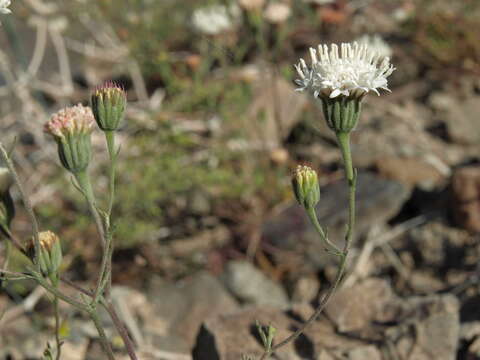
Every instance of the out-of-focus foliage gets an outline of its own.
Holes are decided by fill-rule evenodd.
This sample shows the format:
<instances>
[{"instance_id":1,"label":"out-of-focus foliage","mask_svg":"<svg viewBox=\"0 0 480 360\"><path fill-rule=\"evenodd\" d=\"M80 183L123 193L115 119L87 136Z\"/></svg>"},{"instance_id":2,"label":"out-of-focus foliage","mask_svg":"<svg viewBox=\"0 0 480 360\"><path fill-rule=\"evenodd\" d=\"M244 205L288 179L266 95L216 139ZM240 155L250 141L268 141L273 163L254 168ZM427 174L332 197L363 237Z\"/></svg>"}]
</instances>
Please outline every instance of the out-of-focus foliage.
<instances>
[{"instance_id":1,"label":"out-of-focus foliage","mask_svg":"<svg viewBox=\"0 0 480 360\"><path fill-rule=\"evenodd\" d=\"M471 71L480 72L480 43L477 38L480 31L480 1L460 1L455 4L453 12L451 4L447 7L440 2L430 0L420 2L416 10L416 14L406 25L406 35L411 36L418 49L419 58L426 66L445 69L445 67L458 68Z\"/></svg>"}]
</instances>

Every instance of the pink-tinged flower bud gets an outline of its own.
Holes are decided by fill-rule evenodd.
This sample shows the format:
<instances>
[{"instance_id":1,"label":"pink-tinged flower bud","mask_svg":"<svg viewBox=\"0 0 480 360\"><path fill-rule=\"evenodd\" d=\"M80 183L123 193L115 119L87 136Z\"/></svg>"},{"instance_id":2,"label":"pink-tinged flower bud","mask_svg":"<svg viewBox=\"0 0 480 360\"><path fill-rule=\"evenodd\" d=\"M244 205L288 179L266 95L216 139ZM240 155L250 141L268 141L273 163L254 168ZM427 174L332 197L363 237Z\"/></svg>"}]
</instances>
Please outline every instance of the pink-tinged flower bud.
<instances>
[{"instance_id":1,"label":"pink-tinged flower bud","mask_svg":"<svg viewBox=\"0 0 480 360\"><path fill-rule=\"evenodd\" d=\"M40 266L42 273L46 276L52 274L57 273L61 265L63 258L60 238L56 234L50 231L39 232L40 252L38 260L40 262ZM27 245L27 254L33 262L35 255L35 243L33 238Z\"/></svg>"},{"instance_id":2,"label":"pink-tinged flower bud","mask_svg":"<svg viewBox=\"0 0 480 360\"><path fill-rule=\"evenodd\" d=\"M86 170L91 159L91 133L93 129L94 118L91 109L80 104L63 109L53 115L50 121L46 123L44 128L45 132L53 136L57 142L59 157L62 164L67 170L75 174Z\"/></svg>"},{"instance_id":3,"label":"pink-tinged flower bud","mask_svg":"<svg viewBox=\"0 0 480 360\"><path fill-rule=\"evenodd\" d=\"M126 92L120 86L113 82L107 82L102 86L97 88L93 93L91 97L91 106L96 121L100 129L104 131L115 131L118 127L120 122L123 118L125 111L127 101L126 96Z\"/></svg>"},{"instance_id":4,"label":"pink-tinged flower bud","mask_svg":"<svg viewBox=\"0 0 480 360\"><path fill-rule=\"evenodd\" d=\"M317 173L308 166L298 166L292 179L292 185L294 192L296 198L300 205L304 206L306 208L312 208L316 206L320 199L320 191L318 181Z\"/></svg>"}]
</instances>

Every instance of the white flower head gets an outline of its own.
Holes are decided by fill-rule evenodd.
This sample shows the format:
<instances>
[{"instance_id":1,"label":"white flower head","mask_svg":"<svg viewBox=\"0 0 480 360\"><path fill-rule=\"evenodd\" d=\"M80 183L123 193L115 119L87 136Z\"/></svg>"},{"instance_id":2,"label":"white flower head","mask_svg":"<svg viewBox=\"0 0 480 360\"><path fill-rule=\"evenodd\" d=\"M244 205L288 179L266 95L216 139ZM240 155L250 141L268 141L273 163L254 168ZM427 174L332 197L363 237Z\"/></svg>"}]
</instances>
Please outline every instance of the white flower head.
<instances>
[{"instance_id":1,"label":"white flower head","mask_svg":"<svg viewBox=\"0 0 480 360\"><path fill-rule=\"evenodd\" d=\"M214 5L201 8L195 10L192 17L192 23L194 28L201 33L208 35L216 35L232 29L240 16L240 9L234 5L227 7L223 5Z\"/></svg>"},{"instance_id":2,"label":"white flower head","mask_svg":"<svg viewBox=\"0 0 480 360\"><path fill-rule=\"evenodd\" d=\"M12 11L7 8L10 6L11 2L11 0L0 0L0 13L5 14L10 14L11 12Z\"/></svg>"},{"instance_id":3,"label":"white flower head","mask_svg":"<svg viewBox=\"0 0 480 360\"><path fill-rule=\"evenodd\" d=\"M378 34L370 35L366 34L359 37L356 41L361 45L366 44L371 50L376 52L381 58L387 57L391 57L393 51L389 44Z\"/></svg>"},{"instance_id":4,"label":"white flower head","mask_svg":"<svg viewBox=\"0 0 480 360\"><path fill-rule=\"evenodd\" d=\"M319 45L317 50L310 48L311 63L310 68L302 58L295 67L300 78L295 81L298 86L297 91L309 90L315 97L322 96L333 98L341 95L346 96L361 97L370 91L374 92L379 96L379 89L390 91L388 87L387 77L395 70L388 57L382 59L380 55L373 51L366 45L360 45L356 41L352 44L343 42L340 46L333 44L329 47L325 45Z\"/></svg>"},{"instance_id":5,"label":"white flower head","mask_svg":"<svg viewBox=\"0 0 480 360\"><path fill-rule=\"evenodd\" d=\"M271 23L276 24L280 24L284 22L288 19L291 14L290 6L284 3L270 3L265 10L264 15L265 19Z\"/></svg>"}]
</instances>

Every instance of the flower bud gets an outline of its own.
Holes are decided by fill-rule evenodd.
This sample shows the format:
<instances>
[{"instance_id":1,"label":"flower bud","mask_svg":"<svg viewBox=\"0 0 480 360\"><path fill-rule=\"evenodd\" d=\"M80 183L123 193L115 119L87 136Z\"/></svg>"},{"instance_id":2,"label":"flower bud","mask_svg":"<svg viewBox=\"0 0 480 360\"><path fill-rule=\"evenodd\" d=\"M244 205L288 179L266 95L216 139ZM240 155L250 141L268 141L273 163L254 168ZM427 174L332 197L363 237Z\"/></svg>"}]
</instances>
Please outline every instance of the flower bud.
<instances>
[{"instance_id":1,"label":"flower bud","mask_svg":"<svg viewBox=\"0 0 480 360\"><path fill-rule=\"evenodd\" d=\"M9 234L9 228L12 221L15 215L15 209L13 200L10 193L10 188L13 183L12 177L8 169L4 167L0 167L0 231L7 235Z\"/></svg>"},{"instance_id":2,"label":"flower bud","mask_svg":"<svg viewBox=\"0 0 480 360\"><path fill-rule=\"evenodd\" d=\"M54 233L50 231L39 232L40 252L38 260L40 263L40 267L43 275L47 276L51 274L57 273L61 265L62 261L62 252L60 240L58 236ZM27 247L27 254L33 262L35 255L35 241L33 237Z\"/></svg>"},{"instance_id":3,"label":"flower bud","mask_svg":"<svg viewBox=\"0 0 480 360\"><path fill-rule=\"evenodd\" d=\"M0 166L0 195L5 193L9 190L13 183L13 179L8 168Z\"/></svg>"},{"instance_id":4,"label":"flower bud","mask_svg":"<svg viewBox=\"0 0 480 360\"><path fill-rule=\"evenodd\" d=\"M319 187L317 173L308 166L298 166L292 179L292 184L295 196L299 204L306 208L312 208L316 206L320 199L320 189Z\"/></svg>"},{"instance_id":5,"label":"flower bud","mask_svg":"<svg viewBox=\"0 0 480 360\"><path fill-rule=\"evenodd\" d=\"M51 120L45 124L44 130L55 138L58 146L58 152L61 163L67 170L75 174L84 171L88 166L91 159L91 133L93 128L94 118L91 109L80 104L61 110L52 116Z\"/></svg>"},{"instance_id":6,"label":"flower bud","mask_svg":"<svg viewBox=\"0 0 480 360\"><path fill-rule=\"evenodd\" d=\"M107 82L102 86L97 88L91 96L91 106L96 121L100 129L104 131L115 131L118 127L120 122L123 118L126 106L126 93L120 86L113 82Z\"/></svg>"}]
</instances>

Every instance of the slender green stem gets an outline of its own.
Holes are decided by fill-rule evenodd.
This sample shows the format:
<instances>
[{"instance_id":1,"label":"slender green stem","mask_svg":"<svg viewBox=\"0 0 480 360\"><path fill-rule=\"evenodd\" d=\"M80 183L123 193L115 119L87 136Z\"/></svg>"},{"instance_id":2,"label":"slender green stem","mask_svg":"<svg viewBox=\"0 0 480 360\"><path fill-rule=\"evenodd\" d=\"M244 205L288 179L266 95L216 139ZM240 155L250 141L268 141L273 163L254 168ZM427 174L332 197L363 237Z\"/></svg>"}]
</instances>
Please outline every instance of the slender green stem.
<instances>
[{"instance_id":1,"label":"slender green stem","mask_svg":"<svg viewBox=\"0 0 480 360\"><path fill-rule=\"evenodd\" d=\"M87 201L91 215L93 217L102 242L103 247L105 248L106 244L104 225L103 226L102 220L96 206L96 202L91 183L90 178L87 171L83 171L74 174L75 178L77 181Z\"/></svg>"},{"instance_id":2,"label":"slender green stem","mask_svg":"<svg viewBox=\"0 0 480 360\"><path fill-rule=\"evenodd\" d=\"M346 132L338 132L336 134L339 146L342 153L346 177L350 183L354 180L354 174L350 146L350 133Z\"/></svg>"},{"instance_id":3,"label":"slender green stem","mask_svg":"<svg viewBox=\"0 0 480 360\"><path fill-rule=\"evenodd\" d=\"M106 279L105 285L107 297L110 292L111 286L111 272L112 266L113 244L113 236L111 227L113 222L112 215L113 208L115 197L115 188L116 170L117 150L115 147L115 131L106 131L105 134L110 160L109 175L109 199L107 215L108 217L108 229L109 235L107 239L107 260L103 275Z\"/></svg>"},{"instance_id":4,"label":"slender green stem","mask_svg":"<svg viewBox=\"0 0 480 360\"><path fill-rule=\"evenodd\" d=\"M5 260L2 266L4 267L2 268L8 269L10 261L12 247L12 243L10 241L6 241L5 246L6 246L5 251L5 256L4 254ZM3 274L1 274L0 273L1 277L3 277ZM3 282L1 286L3 287Z\"/></svg>"},{"instance_id":5,"label":"slender green stem","mask_svg":"<svg viewBox=\"0 0 480 360\"><path fill-rule=\"evenodd\" d=\"M123 341L128 353L131 360L138 360L138 359L135 353L135 347L126 328L123 323L118 316L116 312L115 308L112 303L102 300L102 304L105 308L109 314L113 322Z\"/></svg>"},{"instance_id":6,"label":"slender green stem","mask_svg":"<svg viewBox=\"0 0 480 360\"><path fill-rule=\"evenodd\" d=\"M60 360L61 358L61 349L62 343L60 337L60 325L59 306L59 302L57 297L54 297L53 306L54 304L55 322L55 329L56 349L57 349L56 356L56 360Z\"/></svg>"},{"instance_id":7,"label":"slender green stem","mask_svg":"<svg viewBox=\"0 0 480 360\"><path fill-rule=\"evenodd\" d=\"M0 141L0 154L8 168L17 187L18 187L20 194L22 200L31 224L33 233L35 253L34 264L37 272L41 272L39 259L40 253L39 226L35 214L27 193L24 188L21 182L12 160L11 159L9 153Z\"/></svg>"},{"instance_id":8,"label":"slender green stem","mask_svg":"<svg viewBox=\"0 0 480 360\"><path fill-rule=\"evenodd\" d=\"M5 275L7 275L12 276L19 279L31 279L32 277L32 276L22 273L12 271L8 271L10 270L0 268L0 277L2 277ZM8 279L11 280L11 278Z\"/></svg>"},{"instance_id":9,"label":"slender green stem","mask_svg":"<svg viewBox=\"0 0 480 360\"><path fill-rule=\"evenodd\" d=\"M328 249L329 246L331 248L328 250L333 250L334 254L337 255L342 255L342 251L333 243L329 240L327 235L323 229L318 221L318 220L314 206L306 209L306 211L312 223L320 237L326 244Z\"/></svg>"},{"instance_id":10,"label":"slender green stem","mask_svg":"<svg viewBox=\"0 0 480 360\"><path fill-rule=\"evenodd\" d=\"M105 273L108 266L109 258L108 256L110 244L110 237L109 228L106 232L96 206L96 202L88 173L84 171L75 174L76 179L87 201L92 217L93 217L102 242L103 248L102 258L100 270L95 290L95 294L93 298L93 302L97 303L99 298L102 294L104 288L102 284L105 278ZM107 223L109 222L107 214Z\"/></svg>"},{"instance_id":11,"label":"slender green stem","mask_svg":"<svg viewBox=\"0 0 480 360\"><path fill-rule=\"evenodd\" d=\"M353 234L355 223L355 204L356 182L356 173L353 167L350 146L350 133L342 132L337 132L337 137L338 143L341 150L344 163L345 172L348 184L349 190L349 217L346 235L345 236L345 241L344 252L348 252L353 238Z\"/></svg>"},{"instance_id":12,"label":"slender green stem","mask_svg":"<svg viewBox=\"0 0 480 360\"><path fill-rule=\"evenodd\" d=\"M115 192L115 184L116 162L116 158L115 139L115 135L114 131L105 131L105 136L110 159L109 178L109 200L107 213L110 218L111 216L112 210L114 202Z\"/></svg>"},{"instance_id":13,"label":"slender green stem","mask_svg":"<svg viewBox=\"0 0 480 360\"><path fill-rule=\"evenodd\" d=\"M265 351L260 358L260 360L265 360L277 350L287 344L293 341L299 337L303 333L307 327L315 321L321 313L338 287L342 279L345 272L347 256L342 254L341 260L337 274L334 282L320 303L317 307L315 311L307 321L298 328L295 332L285 339L279 343L273 346L269 351Z\"/></svg>"},{"instance_id":14,"label":"slender green stem","mask_svg":"<svg viewBox=\"0 0 480 360\"><path fill-rule=\"evenodd\" d=\"M260 360L265 360L277 350L281 347L293 341L301 335L309 325L317 319L339 286L345 273L348 255L353 236L353 232L355 223L355 203L356 181L356 173L353 167L352 162L350 146L350 134L340 132L336 134L344 162L344 167L349 189L349 216L343 251L339 252L341 260L336 277L332 285L316 309L314 313L303 325L287 338L274 346L270 349L265 351L260 358ZM330 242L326 240L325 233L318 222L314 209L307 209L310 218L320 236L329 244Z\"/></svg>"},{"instance_id":15,"label":"slender green stem","mask_svg":"<svg viewBox=\"0 0 480 360\"><path fill-rule=\"evenodd\" d=\"M109 360L115 360L114 356L113 351L107 337L103 327L100 320L97 312L96 305L90 307L88 312L97 330L99 335L100 341L104 350L107 355Z\"/></svg>"},{"instance_id":16,"label":"slender green stem","mask_svg":"<svg viewBox=\"0 0 480 360\"><path fill-rule=\"evenodd\" d=\"M60 360L61 356L61 347L62 345L60 337L60 325L59 304L58 297L54 295L53 301L55 321L55 329L56 351L56 360ZM50 277L51 283L54 288L58 289L58 287L59 279L58 274L52 274Z\"/></svg>"},{"instance_id":17,"label":"slender green stem","mask_svg":"<svg viewBox=\"0 0 480 360\"><path fill-rule=\"evenodd\" d=\"M51 285L40 273L32 272L33 273L31 275L35 278L36 282L47 290L55 296L82 311L86 311L90 310L86 307L86 305L62 293L56 288Z\"/></svg>"},{"instance_id":18,"label":"slender green stem","mask_svg":"<svg viewBox=\"0 0 480 360\"><path fill-rule=\"evenodd\" d=\"M95 290L93 298L93 303L97 303L108 283L110 275L110 267L109 265L111 257L112 248L111 233L107 229L106 242L107 248L105 248L102 257L102 261L99 275L97 280L97 284Z\"/></svg>"}]
</instances>

